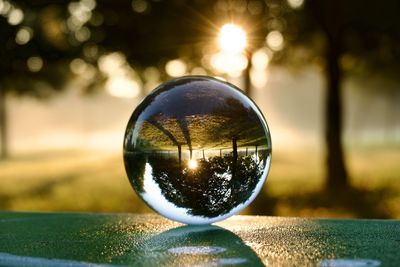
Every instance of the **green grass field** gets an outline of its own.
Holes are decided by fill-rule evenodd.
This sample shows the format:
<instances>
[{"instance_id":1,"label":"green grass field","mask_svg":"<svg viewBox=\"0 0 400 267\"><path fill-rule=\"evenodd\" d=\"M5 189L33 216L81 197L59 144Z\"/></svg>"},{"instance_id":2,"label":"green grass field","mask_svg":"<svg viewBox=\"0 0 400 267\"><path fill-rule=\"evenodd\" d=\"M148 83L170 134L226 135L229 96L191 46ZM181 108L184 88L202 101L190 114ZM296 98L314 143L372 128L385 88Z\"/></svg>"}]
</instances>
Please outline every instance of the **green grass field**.
<instances>
[{"instance_id":1,"label":"green grass field","mask_svg":"<svg viewBox=\"0 0 400 267\"><path fill-rule=\"evenodd\" d=\"M355 189L349 193L329 195L323 192L323 155L315 150L307 154L300 151L273 153L272 165L264 191L244 213L272 215L324 217L365 217L400 218L400 155L395 148L365 148L351 150L347 155L347 161L352 179L351 183ZM49 211L83 211L144 213L151 211L135 194L128 181L123 167L122 154L93 151L54 151L31 154L18 155L0 162L0 210Z\"/></svg>"}]
</instances>

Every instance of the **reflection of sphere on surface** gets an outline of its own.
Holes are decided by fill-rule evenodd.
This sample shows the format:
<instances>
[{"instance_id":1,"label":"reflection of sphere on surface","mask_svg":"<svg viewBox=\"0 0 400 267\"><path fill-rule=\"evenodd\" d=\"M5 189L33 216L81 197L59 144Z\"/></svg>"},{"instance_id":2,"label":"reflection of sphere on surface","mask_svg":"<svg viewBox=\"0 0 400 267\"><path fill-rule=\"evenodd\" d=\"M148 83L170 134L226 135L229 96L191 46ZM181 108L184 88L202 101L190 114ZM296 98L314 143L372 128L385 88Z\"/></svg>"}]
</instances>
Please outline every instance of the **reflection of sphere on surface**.
<instances>
[{"instance_id":1,"label":"reflection of sphere on surface","mask_svg":"<svg viewBox=\"0 0 400 267\"><path fill-rule=\"evenodd\" d=\"M171 219L190 224L206 224L224 219L246 207L255 197L261 189L266 178L270 164L271 142L269 131L261 112L251 100L232 85L212 78L201 76L193 76L172 80L160 86L144 99L131 116L126 130L124 144L124 156L125 166L130 182L138 194L148 205L161 214Z\"/></svg>"}]
</instances>

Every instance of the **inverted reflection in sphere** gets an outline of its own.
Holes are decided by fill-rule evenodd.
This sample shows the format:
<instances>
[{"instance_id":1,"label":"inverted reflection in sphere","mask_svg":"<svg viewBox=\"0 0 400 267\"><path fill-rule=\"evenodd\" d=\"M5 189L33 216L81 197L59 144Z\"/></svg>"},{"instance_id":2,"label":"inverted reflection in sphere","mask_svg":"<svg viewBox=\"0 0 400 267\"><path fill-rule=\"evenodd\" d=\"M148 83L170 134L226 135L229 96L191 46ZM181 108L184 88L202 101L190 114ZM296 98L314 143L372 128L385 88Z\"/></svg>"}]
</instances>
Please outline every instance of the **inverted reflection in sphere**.
<instances>
[{"instance_id":1,"label":"inverted reflection in sphere","mask_svg":"<svg viewBox=\"0 0 400 267\"><path fill-rule=\"evenodd\" d=\"M188 76L164 83L153 91L136 109L129 120L125 135L124 146L124 159L126 171L133 188L144 201L157 212L170 219L189 224L207 224L227 218L246 207L256 196L262 188L270 167L271 143L269 129L260 111L252 101L233 85L205 76Z\"/></svg>"}]
</instances>

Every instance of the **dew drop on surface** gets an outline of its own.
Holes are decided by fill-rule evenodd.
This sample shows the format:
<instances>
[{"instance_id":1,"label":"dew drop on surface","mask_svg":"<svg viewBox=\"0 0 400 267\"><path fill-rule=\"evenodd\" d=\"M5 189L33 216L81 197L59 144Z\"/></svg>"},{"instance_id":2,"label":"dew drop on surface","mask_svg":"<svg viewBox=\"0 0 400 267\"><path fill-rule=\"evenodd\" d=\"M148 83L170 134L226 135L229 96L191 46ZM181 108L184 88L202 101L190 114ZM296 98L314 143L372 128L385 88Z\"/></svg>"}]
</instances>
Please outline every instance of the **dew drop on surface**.
<instances>
[{"instance_id":1,"label":"dew drop on surface","mask_svg":"<svg viewBox=\"0 0 400 267\"><path fill-rule=\"evenodd\" d=\"M258 107L243 93L233 85L216 79L204 76L187 76L166 82L150 93L134 111L128 123L124 140L124 161L127 174L131 184L140 197L153 209L169 219L188 224L207 224L222 220L238 212L247 206L261 190L267 176L270 165L271 151L271 141L269 129Z\"/></svg>"}]
</instances>

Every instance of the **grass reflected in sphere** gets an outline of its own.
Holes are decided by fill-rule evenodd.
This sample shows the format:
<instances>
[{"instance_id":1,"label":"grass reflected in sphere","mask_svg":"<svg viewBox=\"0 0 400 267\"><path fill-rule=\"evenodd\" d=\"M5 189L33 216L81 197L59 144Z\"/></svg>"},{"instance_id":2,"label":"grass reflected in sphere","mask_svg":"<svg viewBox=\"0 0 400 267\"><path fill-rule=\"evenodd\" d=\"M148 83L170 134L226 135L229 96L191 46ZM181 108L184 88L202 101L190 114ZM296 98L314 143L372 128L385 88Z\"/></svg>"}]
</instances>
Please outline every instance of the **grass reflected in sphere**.
<instances>
[{"instance_id":1,"label":"grass reflected in sphere","mask_svg":"<svg viewBox=\"0 0 400 267\"><path fill-rule=\"evenodd\" d=\"M271 141L268 127L259 109L247 96L231 84L205 76L187 76L164 83L147 96L132 114L126 129L124 143L124 162L129 181L137 193L149 206L162 215L173 220L189 224L207 224L224 219L238 212L250 204L262 188L269 170L271 153Z\"/></svg>"}]
</instances>

